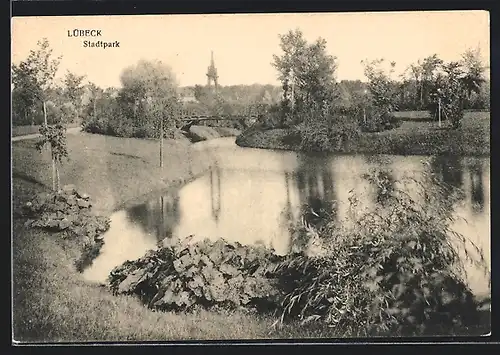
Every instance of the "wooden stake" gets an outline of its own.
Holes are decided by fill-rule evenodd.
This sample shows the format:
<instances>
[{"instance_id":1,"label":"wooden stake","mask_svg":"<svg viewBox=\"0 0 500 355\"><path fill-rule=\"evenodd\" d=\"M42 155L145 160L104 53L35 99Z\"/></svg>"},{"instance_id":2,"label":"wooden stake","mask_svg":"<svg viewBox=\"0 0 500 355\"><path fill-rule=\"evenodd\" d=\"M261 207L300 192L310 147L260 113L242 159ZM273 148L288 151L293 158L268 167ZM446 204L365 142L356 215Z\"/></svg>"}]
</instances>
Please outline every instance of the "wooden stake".
<instances>
[{"instance_id":1,"label":"wooden stake","mask_svg":"<svg viewBox=\"0 0 500 355\"><path fill-rule=\"evenodd\" d=\"M161 119L160 124L160 167L163 167L163 119Z\"/></svg>"},{"instance_id":2,"label":"wooden stake","mask_svg":"<svg viewBox=\"0 0 500 355\"><path fill-rule=\"evenodd\" d=\"M54 158L52 158L52 189L54 192L57 191L56 188L56 181L57 177L56 166L56 162Z\"/></svg>"},{"instance_id":3,"label":"wooden stake","mask_svg":"<svg viewBox=\"0 0 500 355\"><path fill-rule=\"evenodd\" d=\"M439 126L441 129L441 100L442 99L438 98L438 114Z\"/></svg>"}]
</instances>

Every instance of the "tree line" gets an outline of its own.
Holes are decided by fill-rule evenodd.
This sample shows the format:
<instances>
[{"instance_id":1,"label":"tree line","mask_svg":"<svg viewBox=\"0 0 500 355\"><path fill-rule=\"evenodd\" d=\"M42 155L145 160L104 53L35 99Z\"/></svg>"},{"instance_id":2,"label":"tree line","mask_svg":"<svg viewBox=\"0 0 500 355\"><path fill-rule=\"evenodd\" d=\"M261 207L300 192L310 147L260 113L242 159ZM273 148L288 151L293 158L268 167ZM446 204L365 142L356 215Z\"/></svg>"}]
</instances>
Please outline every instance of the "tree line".
<instances>
[{"instance_id":1,"label":"tree line","mask_svg":"<svg viewBox=\"0 0 500 355\"><path fill-rule=\"evenodd\" d=\"M272 85L244 85L220 86L216 92L203 86L179 87L176 77L169 65L156 60L143 60L124 69L120 76L121 88L102 88L91 82L86 82L86 77L75 74L68 71L62 81L56 82L56 77L62 57L55 58L46 38L37 43L37 48L31 51L25 60L12 66L12 125L34 125L79 122L87 132L126 137L153 138L158 137L161 124L166 136L172 136L180 125L179 118L182 114L190 113L197 114L255 114L264 112L265 107L279 101L280 88Z\"/></svg>"},{"instance_id":2,"label":"tree line","mask_svg":"<svg viewBox=\"0 0 500 355\"><path fill-rule=\"evenodd\" d=\"M120 77L121 87L103 89L90 82L85 82L85 77L68 71L61 82L56 82L55 78L62 57L54 57L48 41L43 39L24 61L12 66L12 125L54 124L58 123L81 122L86 131L128 137L154 137L158 135L159 125L163 124L166 132L171 132L180 125L176 118L184 111L213 114L258 114L277 125L298 124L308 115L303 109L312 110L348 111L360 117L361 106L372 116L385 116L387 111L422 110L433 110L436 103L436 91L438 86L445 87L445 79L456 76L461 90L461 106L465 109L489 109L489 80L484 77L485 67L481 61L479 50L470 49L463 53L461 61L446 64L435 54L412 64L398 77L393 76L396 64L380 59L361 62L365 69L366 81L350 80L336 81L337 59L326 52L326 41L321 38L308 44L301 31L297 29L280 36L282 55L274 55L272 64L277 70L281 86L265 85L236 85L219 87L216 93L204 86L179 87L176 77L169 66L159 61L141 61L123 70Z\"/></svg>"},{"instance_id":3,"label":"tree line","mask_svg":"<svg viewBox=\"0 0 500 355\"><path fill-rule=\"evenodd\" d=\"M271 116L279 110L285 117L292 109L299 113L303 107L315 107L324 103L350 109L371 103L381 93L376 90L384 90L383 97L390 98L392 110L430 110L435 104L436 84L447 76L446 64L435 54L410 65L400 77L394 77L395 62L383 69L384 59L364 61L366 81L356 80L335 81L336 58L326 53L326 41L320 38L312 43L307 43L299 29L281 36L281 48L284 54L274 56L272 65L277 69L281 87L270 85L236 85L219 87L216 94L204 86L179 87L174 74L169 66L159 61L143 61L124 69L121 75L121 88L101 88L90 82L85 83L85 77L68 71L61 82L54 81L62 57L54 57L48 41L44 38L24 61L12 66L12 125L30 125L61 122L83 122L84 128L92 132L122 136L153 137L158 128L157 109L164 110L167 131L176 125L173 112L184 110L214 114L243 114L250 111ZM463 53L461 62L456 62L456 70L464 90L463 109L490 109L489 82L484 76L485 67L481 61L479 50L470 49ZM196 100L182 100L187 96Z\"/></svg>"}]
</instances>

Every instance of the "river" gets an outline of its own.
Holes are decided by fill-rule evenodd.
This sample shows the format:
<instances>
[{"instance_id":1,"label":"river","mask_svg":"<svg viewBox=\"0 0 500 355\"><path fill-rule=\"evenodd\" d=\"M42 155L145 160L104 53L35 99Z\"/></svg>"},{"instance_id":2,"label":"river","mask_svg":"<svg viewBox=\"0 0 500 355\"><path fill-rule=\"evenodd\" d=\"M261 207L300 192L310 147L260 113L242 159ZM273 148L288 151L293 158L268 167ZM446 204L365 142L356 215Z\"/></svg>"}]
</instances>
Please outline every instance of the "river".
<instances>
[{"instance_id":1,"label":"river","mask_svg":"<svg viewBox=\"0 0 500 355\"><path fill-rule=\"evenodd\" d=\"M277 253L284 254L290 251L293 247L288 226L300 218L300 207L307 203L312 205L328 201L336 201L336 219L342 220L347 216L349 192L367 192L361 200L363 206L376 206L376 192L370 190L370 183L360 175L375 169L383 172L395 180L410 178L424 182L424 188L430 190L433 186L426 186L423 176L433 174L442 181L461 190L463 194L461 198L450 203L445 195L439 199L443 213L449 213L458 219L452 224L452 229L467 237L483 249L488 265L490 262L490 158L374 155L339 155L331 154L317 155L286 151L264 150L238 147L234 142L234 136L202 142L192 145L192 154L204 154L210 161L210 168L204 175L174 191L161 194L144 203L114 213L111 217L111 226L104 236L105 243L100 254L89 268L84 271L84 277L89 281L104 282L111 269L127 260L139 258L165 238L194 236L193 240L208 238L215 239L221 237L229 241L238 241L244 244L260 243L274 248ZM489 295L489 277L473 266L467 266L467 277L472 290L478 295ZM408 186L410 194L414 189Z\"/></svg>"}]
</instances>

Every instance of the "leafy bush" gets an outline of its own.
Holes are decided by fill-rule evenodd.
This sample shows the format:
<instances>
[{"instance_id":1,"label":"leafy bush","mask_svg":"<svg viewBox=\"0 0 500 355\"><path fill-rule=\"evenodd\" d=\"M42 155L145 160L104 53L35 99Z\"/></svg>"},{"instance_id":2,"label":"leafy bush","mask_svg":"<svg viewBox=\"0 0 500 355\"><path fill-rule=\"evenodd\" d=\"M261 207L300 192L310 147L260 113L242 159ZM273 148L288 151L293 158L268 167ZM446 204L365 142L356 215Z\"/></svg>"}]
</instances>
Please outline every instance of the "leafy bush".
<instances>
[{"instance_id":1,"label":"leafy bush","mask_svg":"<svg viewBox=\"0 0 500 355\"><path fill-rule=\"evenodd\" d=\"M296 227L296 233L302 233L305 239L315 238L321 241L323 252L316 257L298 253L289 256L276 267L273 275L279 277L286 293L282 303L281 320L290 317L298 317L304 321L319 320L350 334L365 335L369 333L412 334L433 334L437 331L449 332L455 327L462 327L477 324L478 315L472 294L463 279L462 266L454 241L462 245L469 243L466 239L449 228L450 213L441 205L434 202L443 194L422 189L421 193L424 203L419 203L403 191L388 173L377 171L365 176L371 182L377 195L379 207L372 210L360 210L357 197L351 193L351 216L348 221L336 222L330 221L318 227L301 225ZM484 259L475 260L471 257L470 261L482 266Z\"/></svg>"},{"instance_id":2,"label":"leafy bush","mask_svg":"<svg viewBox=\"0 0 500 355\"><path fill-rule=\"evenodd\" d=\"M264 247L245 247L237 243L232 244L220 239L214 243L207 240L192 244L178 242L151 252L139 260L126 262L112 271L109 278L110 287L115 294L137 294L151 308L163 310L190 310L196 305L207 307L223 306L227 307L250 306L265 309L275 304L279 293L272 280L265 277L268 267L278 257Z\"/></svg>"},{"instance_id":3,"label":"leafy bush","mask_svg":"<svg viewBox=\"0 0 500 355\"><path fill-rule=\"evenodd\" d=\"M86 266L90 265L92 261L98 254L103 244L102 234L109 229L109 219L101 216L96 216L90 213L91 205L90 198L88 195L78 193L72 185L67 185L60 191L47 194L41 194L31 201L25 204L23 213L28 219L25 224L27 227L44 229L51 232L60 233L63 238L69 238L81 244L82 250L82 257L74 263L80 273Z\"/></svg>"},{"instance_id":4,"label":"leafy bush","mask_svg":"<svg viewBox=\"0 0 500 355\"><path fill-rule=\"evenodd\" d=\"M362 132L379 132L393 129L401 126L402 120L396 117L392 112L388 112L384 110L374 108L368 113L366 123L361 120L360 125Z\"/></svg>"},{"instance_id":5,"label":"leafy bush","mask_svg":"<svg viewBox=\"0 0 500 355\"><path fill-rule=\"evenodd\" d=\"M355 121L346 116L337 116L318 113L312 109L305 120L295 128L300 133L301 137L300 149L307 151L343 151L347 149L350 142L358 138L359 134L359 130Z\"/></svg>"}]
</instances>

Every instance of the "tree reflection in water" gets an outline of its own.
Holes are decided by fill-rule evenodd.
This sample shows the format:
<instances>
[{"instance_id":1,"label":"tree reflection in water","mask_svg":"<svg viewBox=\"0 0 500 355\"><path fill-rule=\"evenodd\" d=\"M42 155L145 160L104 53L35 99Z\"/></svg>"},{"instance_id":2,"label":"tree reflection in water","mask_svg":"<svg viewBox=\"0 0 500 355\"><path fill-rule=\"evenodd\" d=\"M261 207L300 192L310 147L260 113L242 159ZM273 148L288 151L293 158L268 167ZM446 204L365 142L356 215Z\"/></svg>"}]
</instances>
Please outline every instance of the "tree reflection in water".
<instances>
[{"instance_id":1,"label":"tree reflection in water","mask_svg":"<svg viewBox=\"0 0 500 355\"><path fill-rule=\"evenodd\" d=\"M295 172L294 177L295 177L298 190L299 203L301 210L301 215L305 217L308 223L315 225L319 224L326 217L333 219L337 219L336 202L336 196L334 188L334 179L332 170L331 170L328 157L322 156L314 157L300 156L298 168Z\"/></svg>"},{"instance_id":2,"label":"tree reflection in water","mask_svg":"<svg viewBox=\"0 0 500 355\"><path fill-rule=\"evenodd\" d=\"M300 155L298 159L298 168L292 173L285 172L286 198L286 204L284 208L284 218L287 219L292 237L290 249L299 251L304 249L308 242L308 234L303 231L310 227L319 227L326 222L333 222L338 218L336 204L337 204L334 183L334 177L329 162L331 158L324 156L310 156ZM296 194L298 197L298 219L294 218L293 208L290 197L292 187L296 187Z\"/></svg>"},{"instance_id":3,"label":"tree reflection in water","mask_svg":"<svg viewBox=\"0 0 500 355\"><path fill-rule=\"evenodd\" d=\"M474 212L479 213L483 212L485 204L484 188L483 175L483 167L480 161L476 160L469 166L470 181L471 195L472 208Z\"/></svg>"},{"instance_id":4,"label":"tree reflection in water","mask_svg":"<svg viewBox=\"0 0 500 355\"><path fill-rule=\"evenodd\" d=\"M463 169L462 158L457 156L433 156L430 163L431 170L434 175L443 182L452 187L459 189L463 189Z\"/></svg>"},{"instance_id":5,"label":"tree reflection in water","mask_svg":"<svg viewBox=\"0 0 500 355\"><path fill-rule=\"evenodd\" d=\"M219 221L221 210L221 168L216 164L210 168L209 176L210 180L211 207L213 219L218 223Z\"/></svg>"},{"instance_id":6,"label":"tree reflection in water","mask_svg":"<svg viewBox=\"0 0 500 355\"><path fill-rule=\"evenodd\" d=\"M178 191L177 190L168 194L160 195L156 198L150 200L146 203L134 206L128 210L128 216L131 222L140 225L147 233L155 236L158 241L172 237L173 230L177 225L180 219L179 206L179 200Z\"/></svg>"}]
</instances>

